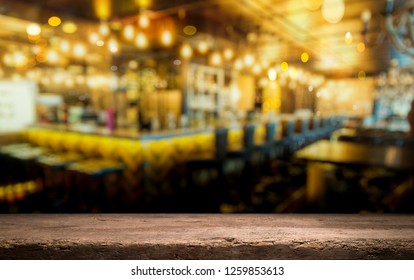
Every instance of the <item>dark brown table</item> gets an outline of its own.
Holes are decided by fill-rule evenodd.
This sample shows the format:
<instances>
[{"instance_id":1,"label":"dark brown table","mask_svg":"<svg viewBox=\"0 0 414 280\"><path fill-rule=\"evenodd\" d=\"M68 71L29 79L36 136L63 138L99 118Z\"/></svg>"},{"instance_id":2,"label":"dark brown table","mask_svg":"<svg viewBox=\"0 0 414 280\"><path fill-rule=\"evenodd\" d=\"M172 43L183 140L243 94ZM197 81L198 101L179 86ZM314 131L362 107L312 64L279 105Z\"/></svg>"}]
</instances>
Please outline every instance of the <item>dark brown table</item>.
<instances>
[{"instance_id":1,"label":"dark brown table","mask_svg":"<svg viewBox=\"0 0 414 280\"><path fill-rule=\"evenodd\" d=\"M414 169L414 148L391 146L377 146L360 143L356 143L336 141L321 140L310 145L296 152L295 157L299 159L307 160L307 198L309 203L314 204L318 203L323 199L323 195L325 191L325 181L324 174L326 170L333 167L325 164L344 165L358 167L380 167L413 173ZM410 176L409 184L412 189L412 176Z\"/></svg>"}]
</instances>

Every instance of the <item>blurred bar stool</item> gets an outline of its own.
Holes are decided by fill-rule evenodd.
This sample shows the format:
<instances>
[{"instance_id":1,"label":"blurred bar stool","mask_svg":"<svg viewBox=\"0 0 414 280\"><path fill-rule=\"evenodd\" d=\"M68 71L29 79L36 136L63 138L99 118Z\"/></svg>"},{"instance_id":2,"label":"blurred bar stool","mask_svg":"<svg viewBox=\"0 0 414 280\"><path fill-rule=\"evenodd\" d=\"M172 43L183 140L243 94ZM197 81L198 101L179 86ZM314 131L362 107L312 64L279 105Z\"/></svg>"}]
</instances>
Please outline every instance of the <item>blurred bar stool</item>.
<instances>
[{"instance_id":1,"label":"blurred bar stool","mask_svg":"<svg viewBox=\"0 0 414 280\"><path fill-rule=\"evenodd\" d=\"M282 157L285 158L289 158L293 152L294 150L294 139L293 137L296 124L296 120L292 119L283 119L282 122L282 138L280 141L280 143L282 147Z\"/></svg>"},{"instance_id":2,"label":"blurred bar stool","mask_svg":"<svg viewBox=\"0 0 414 280\"><path fill-rule=\"evenodd\" d=\"M70 186L70 198L72 207L77 211L98 212L111 210L111 206L116 204L113 200L117 193L118 187L117 189L118 176L120 176L124 170L124 164L116 160L101 158L92 158L74 162L65 168L71 181Z\"/></svg>"},{"instance_id":3,"label":"blurred bar stool","mask_svg":"<svg viewBox=\"0 0 414 280\"><path fill-rule=\"evenodd\" d=\"M253 124L248 124L243 127L243 145L241 149L235 150L228 150L227 153L227 157L229 158L236 159L240 159L244 161L245 167L245 168L251 166L252 164L253 155L254 147L254 137L256 126Z\"/></svg>"},{"instance_id":4,"label":"blurred bar stool","mask_svg":"<svg viewBox=\"0 0 414 280\"><path fill-rule=\"evenodd\" d=\"M208 175L203 178L197 178L199 180L195 180L195 173L200 173L207 171L211 171L216 172L218 182L224 180L224 170L225 162L227 157L228 137L228 128L216 128L214 132L214 152L209 155L205 155L201 156L197 155L190 159L186 162L187 174L187 180L190 185L195 185L197 183L205 184L212 179L208 177ZM201 173L201 177L204 175Z\"/></svg>"},{"instance_id":5,"label":"blurred bar stool","mask_svg":"<svg viewBox=\"0 0 414 280\"><path fill-rule=\"evenodd\" d=\"M254 145L254 148L255 152L259 152L263 157L265 161L269 161L277 157L277 151L275 148L277 125L275 122L267 122L265 126L266 133L265 134L264 142L256 145Z\"/></svg>"}]
</instances>

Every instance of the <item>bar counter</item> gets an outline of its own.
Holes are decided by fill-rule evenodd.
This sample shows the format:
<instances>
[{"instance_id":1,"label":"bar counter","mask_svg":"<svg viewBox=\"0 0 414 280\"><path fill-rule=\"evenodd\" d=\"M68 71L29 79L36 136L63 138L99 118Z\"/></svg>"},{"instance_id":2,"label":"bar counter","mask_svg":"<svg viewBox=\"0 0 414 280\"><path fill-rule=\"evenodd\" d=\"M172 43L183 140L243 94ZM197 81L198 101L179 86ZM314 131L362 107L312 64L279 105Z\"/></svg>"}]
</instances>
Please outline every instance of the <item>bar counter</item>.
<instances>
[{"instance_id":1,"label":"bar counter","mask_svg":"<svg viewBox=\"0 0 414 280\"><path fill-rule=\"evenodd\" d=\"M95 214L75 215L71 214L37 215L0 215L0 259L225 259L414 259L414 216L410 215L312 215L290 214L268 215L204 214Z\"/></svg>"}]
</instances>

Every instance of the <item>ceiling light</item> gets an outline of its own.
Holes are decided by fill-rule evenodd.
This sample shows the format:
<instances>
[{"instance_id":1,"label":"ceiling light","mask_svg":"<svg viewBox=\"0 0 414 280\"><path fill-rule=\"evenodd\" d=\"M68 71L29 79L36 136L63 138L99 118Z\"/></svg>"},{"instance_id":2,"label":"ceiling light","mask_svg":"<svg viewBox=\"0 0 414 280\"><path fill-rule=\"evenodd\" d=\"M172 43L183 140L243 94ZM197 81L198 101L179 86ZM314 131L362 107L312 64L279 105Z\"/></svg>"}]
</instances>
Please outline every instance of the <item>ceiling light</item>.
<instances>
[{"instance_id":1,"label":"ceiling light","mask_svg":"<svg viewBox=\"0 0 414 280\"><path fill-rule=\"evenodd\" d=\"M241 70L243 67L243 61L240 59L236 59L234 63L234 68L237 70Z\"/></svg>"},{"instance_id":2,"label":"ceiling light","mask_svg":"<svg viewBox=\"0 0 414 280\"><path fill-rule=\"evenodd\" d=\"M135 44L138 48L143 49L147 48L148 46L148 40L146 36L143 32L139 32L136 37L135 42Z\"/></svg>"},{"instance_id":3,"label":"ceiling light","mask_svg":"<svg viewBox=\"0 0 414 280\"><path fill-rule=\"evenodd\" d=\"M305 52L304 53L303 52L301 56L301 60L303 63L307 63L309 60L309 54Z\"/></svg>"},{"instance_id":4,"label":"ceiling light","mask_svg":"<svg viewBox=\"0 0 414 280\"><path fill-rule=\"evenodd\" d=\"M197 33L197 29L196 27L191 25L188 25L184 27L183 30L184 34L190 36L195 35Z\"/></svg>"},{"instance_id":5,"label":"ceiling light","mask_svg":"<svg viewBox=\"0 0 414 280\"><path fill-rule=\"evenodd\" d=\"M112 37L108 42L108 48L111 53L117 53L119 50L119 46L118 42L115 37Z\"/></svg>"},{"instance_id":6,"label":"ceiling light","mask_svg":"<svg viewBox=\"0 0 414 280\"><path fill-rule=\"evenodd\" d=\"M60 18L56 16L53 16L48 19L48 24L53 27L56 27L60 25L61 24L61 20Z\"/></svg>"},{"instance_id":7,"label":"ceiling light","mask_svg":"<svg viewBox=\"0 0 414 280\"><path fill-rule=\"evenodd\" d=\"M200 53L203 54L207 53L209 48L208 44L205 40L201 40L199 43L197 48Z\"/></svg>"},{"instance_id":8,"label":"ceiling light","mask_svg":"<svg viewBox=\"0 0 414 280\"><path fill-rule=\"evenodd\" d=\"M344 0L324 0L323 4L322 5L322 15L324 19L330 23L337 23L342 20L343 17L345 12L345 5Z\"/></svg>"},{"instance_id":9,"label":"ceiling light","mask_svg":"<svg viewBox=\"0 0 414 280\"><path fill-rule=\"evenodd\" d=\"M289 69L289 64L286 62L282 62L281 65L281 69L284 73L285 72Z\"/></svg>"},{"instance_id":10,"label":"ceiling light","mask_svg":"<svg viewBox=\"0 0 414 280\"><path fill-rule=\"evenodd\" d=\"M269 80L274 81L277 79L277 72L275 68L270 68L268 71L268 76Z\"/></svg>"},{"instance_id":11,"label":"ceiling light","mask_svg":"<svg viewBox=\"0 0 414 280\"><path fill-rule=\"evenodd\" d=\"M221 53L215 52L211 55L210 59L210 63L215 66L218 66L222 64L222 58L220 54Z\"/></svg>"},{"instance_id":12,"label":"ceiling light","mask_svg":"<svg viewBox=\"0 0 414 280\"><path fill-rule=\"evenodd\" d=\"M103 36L108 36L110 33L110 29L109 25L105 22L102 22L99 26L99 33Z\"/></svg>"},{"instance_id":13,"label":"ceiling light","mask_svg":"<svg viewBox=\"0 0 414 280\"><path fill-rule=\"evenodd\" d=\"M75 44L73 48L73 52L74 56L78 58L82 58L85 57L86 53L86 48L82 43L78 43L76 44Z\"/></svg>"},{"instance_id":14,"label":"ceiling light","mask_svg":"<svg viewBox=\"0 0 414 280\"><path fill-rule=\"evenodd\" d=\"M248 67L253 65L255 61L255 60L254 56L251 54L246 54L244 58L244 64Z\"/></svg>"},{"instance_id":15,"label":"ceiling light","mask_svg":"<svg viewBox=\"0 0 414 280\"><path fill-rule=\"evenodd\" d=\"M132 41L134 39L135 33L134 27L130 24L128 25L126 25L123 30L123 34L122 32L124 39L126 39L128 41Z\"/></svg>"},{"instance_id":16,"label":"ceiling light","mask_svg":"<svg viewBox=\"0 0 414 280\"><path fill-rule=\"evenodd\" d=\"M150 21L147 15L145 14L139 14L138 19L138 24L141 28L145 28L144 29L149 27L150 23Z\"/></svg>"},{"instance_id":17,"label":"ceiling light","mask_svg":"<svg viewBox=\"0 0 414 280\"><path fill-rule=\"evenodd\" d=\"M165 46L171 46L173 42L173 37L171 31L167 30L164 30L161 35L161 43Z\"/></svg>"},{"instance_id":18,"label":"ceiling light","mask_svg":"<svg viewBox=\"0 0 414 280\"><path fill-rule=\"evenodd\" d=\"M228 47L228 48L225 49L223 53L224 57L226 60L230 60L233 59L234 55L234 53L233 49L232 49Z\"/></svg>"},{"instance_id":19,"label":"ceiling light","mask_svg":"<svg viewBox=\"0 0 414 280\"><path fill-rule=\"evenodd\" d=\"M190 58L193 54L193 50L190 44L188 43L184 43L181 48L180 53L183 58Z\"/></svg>"},{"instance_id":20,"label":"ceiling light","mask_svg":"<svg viewBox=\"0 0 414 280\"><path fill-rule=\"evenodd\" d=\"M345 40L344 38L346 44L351 44L353 39L352 36L353 35L349 32L347 32L345 36Z\"/></svg>"},{"instance_id":21,"label":"ceiling light","mask_svg":"<svg viewBox=\"0 0 414 280\"><path fill-rule=\"evenodd\" d=\"M71 21L68 21L63 23L62 28L63 32L64 32L68 34L72 34L76 32L78 28L76 24L75 23Z\"/></svg>"},{"instance_id":22,"label":"ceiling light","mask_svg":"<svg viewBox=\"0 0 414 280\"><path fill-rule=\"evenodd\" d=\"M261 65L259 64L255 64L252 69L252 72L257 75L261 73L262 69Z\"/></svg>"},{"instance_id":23,"label":"ceiling light","mask_svg":"<svg viewBox=\"0 0 414 280\"><path fill-rule=\"evenodd\" d=\"M36 36L40 35L41 31L41 26L38 24L34 23L27 25L26 31L29 36Z\"/></svg>"}]
</instances>

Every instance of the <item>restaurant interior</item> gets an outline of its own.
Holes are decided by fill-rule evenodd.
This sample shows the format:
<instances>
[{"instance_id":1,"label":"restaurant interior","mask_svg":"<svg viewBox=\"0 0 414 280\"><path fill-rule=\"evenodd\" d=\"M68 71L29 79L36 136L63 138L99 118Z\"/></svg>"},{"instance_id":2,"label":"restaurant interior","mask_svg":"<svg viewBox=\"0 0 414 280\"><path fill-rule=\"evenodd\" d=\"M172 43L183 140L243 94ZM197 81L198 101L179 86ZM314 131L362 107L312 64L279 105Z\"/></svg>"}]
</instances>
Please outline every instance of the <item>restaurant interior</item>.
<instances>
[{"instance_id":1,"label":"restaurant interior","mask_svg":"<svg viewBox=\"0 0 414 280\"><path fill-rule=\"evenodd\" d=\"M283 213L413 213L414 129L414 30L413 20L414 1L390 0L12 0L0 0L0 213Z\"/></svg>"}]
</instances>

